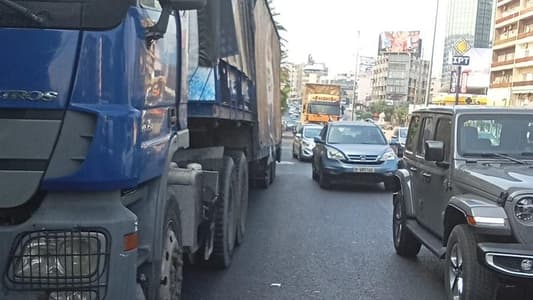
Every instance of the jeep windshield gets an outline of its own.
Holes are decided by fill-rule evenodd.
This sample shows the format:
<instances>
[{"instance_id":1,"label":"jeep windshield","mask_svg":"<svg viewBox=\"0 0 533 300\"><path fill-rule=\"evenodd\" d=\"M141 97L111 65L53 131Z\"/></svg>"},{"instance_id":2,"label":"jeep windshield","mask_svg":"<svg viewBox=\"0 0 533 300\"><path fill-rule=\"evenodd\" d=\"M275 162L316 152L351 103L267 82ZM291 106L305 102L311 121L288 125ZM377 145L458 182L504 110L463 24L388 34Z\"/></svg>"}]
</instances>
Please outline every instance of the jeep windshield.
<instances>
[{"instance_id":1,"label":"jeep windshield","mask_svg":"<svg viewBox=\"0 0 533 300\"><path fill-rule=\"evenodd\" d=\"M498 159L507 159L518 163L522 163L522 159L529 159L533 154L533 115L517 114L513 115L464 115L459 118L458 127L458 151L461 156Z\"/></svg>"},{"instance_id":2,"label":"jeep windshield","mask_svg":"<svg viewBox=\"0 0 533 300\"><path fill-rule=\"evenodd\" d=\"M101 30L113 28L119 24L124 18L129 7L135 3L133 0L37 0L31 1L9 0L4 0L0 2L0 27L44 28L61 29L72 29Z\"/></svg>"}]
</instances>

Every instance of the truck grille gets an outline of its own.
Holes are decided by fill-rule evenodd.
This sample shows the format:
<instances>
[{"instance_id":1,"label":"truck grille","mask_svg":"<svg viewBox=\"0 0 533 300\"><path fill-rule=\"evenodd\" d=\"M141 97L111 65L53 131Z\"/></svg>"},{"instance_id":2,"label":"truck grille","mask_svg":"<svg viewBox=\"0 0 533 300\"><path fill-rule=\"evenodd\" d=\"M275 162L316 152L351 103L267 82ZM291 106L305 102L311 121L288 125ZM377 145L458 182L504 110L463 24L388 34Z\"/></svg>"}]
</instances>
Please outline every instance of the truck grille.
<instances>
[{"instance_id":1,"label":"truck grille","mask_svg":"<svg viewBox=\"0 0 533 300\"><path fill-rule=\"evenodd\" d=\"M62 298L70 299L104 300L107 288L110 250L108 240L108 236L103 230L75 231L39 231L22 233L18 236L10 253L10 263L4 277L8 289L22 291L45 291L49 293L51 299Z\"/></svg>"}]
</instances>

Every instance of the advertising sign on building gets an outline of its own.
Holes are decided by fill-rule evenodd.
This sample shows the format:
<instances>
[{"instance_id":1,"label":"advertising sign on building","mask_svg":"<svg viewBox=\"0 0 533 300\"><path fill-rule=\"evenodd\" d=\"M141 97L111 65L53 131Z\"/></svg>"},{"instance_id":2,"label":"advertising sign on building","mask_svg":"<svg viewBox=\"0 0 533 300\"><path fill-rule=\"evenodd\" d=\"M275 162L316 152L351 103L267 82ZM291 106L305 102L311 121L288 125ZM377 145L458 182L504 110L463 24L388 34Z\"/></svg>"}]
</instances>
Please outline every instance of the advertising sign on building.
<instances>
[{"instance_id":1,"label":"advertising sign on building","mask_svg":"<svg viewBox=\"0 0 533 300\"><path fill-rule=\"evenodd\" d=\"M467 66L463 66L461 72L461 93L475 94L480 95L486 95L490 82L490 72L492 56L492 50L484 48L470 48L464 55L469 57L469 63ZM451 78L451 93L455 92L455 87L457 75L455 70L453 70Z\"/></svg>"},{"instance_id":2,"label":"advertising sign on building","mask_svg":"<svg viewBox=\"0 0 533 300\"><path fill-rule=\"evenodd\" d=\"M379 55L382 55L384 53L410 53L418 57L420 57L421 50L422 46L422 41L420 38L420 31L398 31L394 32L381 32L379 40Z\"/></svg>"}]
</instances>

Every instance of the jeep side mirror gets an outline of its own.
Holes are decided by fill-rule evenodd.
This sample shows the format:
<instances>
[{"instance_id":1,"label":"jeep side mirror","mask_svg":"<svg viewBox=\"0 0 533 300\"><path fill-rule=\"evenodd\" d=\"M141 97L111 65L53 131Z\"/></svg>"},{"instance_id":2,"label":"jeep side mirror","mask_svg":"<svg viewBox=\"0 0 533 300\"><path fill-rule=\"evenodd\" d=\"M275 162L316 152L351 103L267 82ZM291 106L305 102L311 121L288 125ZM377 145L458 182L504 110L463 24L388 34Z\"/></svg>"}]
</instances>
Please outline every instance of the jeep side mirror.
<instances>
[{"instance_id":1,"label":"jeep side mirror","mask_svg":"<svg viewBox=\"0 0 533 300\"><path fill-rule=\"evenodd\" d=\"M318 137L314 137L314 140L315 144L321 144L323 143L323 139L322 141L321 137L317 136Z\"/></svg>"},{"instance_id":2,"label":"jeep side mirror","mask_svg":"<svg viewBox=\"0 0 533 300\"><path fill-rule=\"evenodd\" d=\"M426 141L424 147L425 145L425 160L428 161L436 162L440 162L444 161L444 143L441 141Z\"/></svg>"}]
</instances>

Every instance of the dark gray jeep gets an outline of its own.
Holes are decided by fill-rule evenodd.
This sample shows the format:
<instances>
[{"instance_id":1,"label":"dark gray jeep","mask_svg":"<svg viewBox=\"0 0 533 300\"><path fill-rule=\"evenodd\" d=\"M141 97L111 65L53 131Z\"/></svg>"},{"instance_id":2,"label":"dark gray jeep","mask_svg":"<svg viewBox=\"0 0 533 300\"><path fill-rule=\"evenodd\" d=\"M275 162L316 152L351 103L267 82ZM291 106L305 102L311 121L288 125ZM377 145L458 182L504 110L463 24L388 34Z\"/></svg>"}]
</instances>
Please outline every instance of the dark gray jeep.
<instances>
[{"instance_id":1,"label":"dark gray jeep","mask_svg":"<svg viewBox=\"0 0 533 300\"><path fill-rule=\"evenodd\" d=\"M401 256L412 257L417 256L422 244L440 258L445 259L445 283L449 299L493 299L501 282L527 286L533 284L533 110L472 107L457 106L426 109L412 113L404 157L397 172L397 187L394 195L393 234L396 252Z\"/></svg>"}]
</instances>

